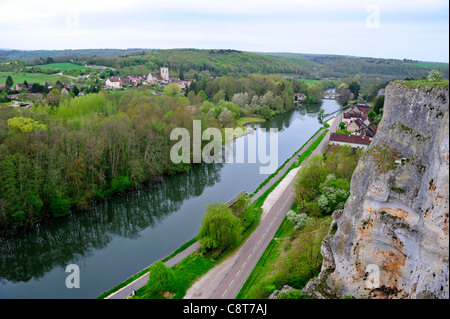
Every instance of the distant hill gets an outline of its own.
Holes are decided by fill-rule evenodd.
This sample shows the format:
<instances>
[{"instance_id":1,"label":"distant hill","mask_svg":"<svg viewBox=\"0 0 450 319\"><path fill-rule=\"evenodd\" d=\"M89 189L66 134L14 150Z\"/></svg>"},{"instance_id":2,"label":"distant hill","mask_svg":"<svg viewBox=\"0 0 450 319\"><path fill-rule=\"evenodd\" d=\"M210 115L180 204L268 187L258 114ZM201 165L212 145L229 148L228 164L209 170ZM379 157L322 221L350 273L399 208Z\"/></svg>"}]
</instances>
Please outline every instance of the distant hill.
<instances>
[{"instance_id":1,"label":"distant hill","mask_svg":"<svg viewBox=\"0 0 450 319\"><path fill-rule=\"evenodd\" d=\"M141 51L145 49L81 49L73 50L69 49L63 50L22 50L0 49L0 60L4 62L21 60L19 61L30 61L34 59L45 58L70 57L75 58L79 57L94 56L109 57L125 55L135 52Z\"/></svg>"},{"instance_id":2,"label":"distant hill","mask_svg":"<svg viewBox=\"0 0 450 319\"><path fill-rule=\"evenodd\" d=\"M449 77L449 63L427 62L408 60L387 59L336 55L292 53L286 52L250 52L218 49L214 50L196 49L152 49L130 48L128 49L90 49L68 50L36 50L32 51L12 50L0 50L0 62L17 61L24 61L29 64L40 65L73 61L80 64L98 65L110 67L121 71L125 74L144 74L157 71L164 66L169 67L171 74L176 76L182 71L188 77L201 73L215 77L228 75L241 76L253 73L270 74L293 74L305 79L341 78L354 77L358 75L368 78L379 78L382 82L397 79L426 77L432 69L438 69L442 71L445 78Z\"/></svg>"},{"instance_id":3,"label":"distant hill","mask_svg":"<svg viewBox=\"0 0 450 319\"><path fill-rule=\"evenodd\" d=\"M340 55L314 54L290 53L285 52L277 53L273 53L258 53L268 56L273 56L295 65L303 66L309 69L312 74L322 78L338 78L353 77L359 74L368 77L379 78L383 81L395 79L403 79L407 77L411 77L415 78L426 77L432 69L437 69L443 72L445 77L448 79L449 73L449 63L427 62L408 60L389 59L365 57L346 56Z\"/></svg>"},{"instance_id":4,"label":"distant hill","mask_svg":"<svg viewBox=\"0 0 450 319\"><path fill-rule=\"evenodd\" d=\"M150 50L130 53L128 56L120 57L88 57L80 59L83 63L101 65L115 68L121 70L125 69L132 73L137 66L145 66L150 69L157 70L164 66L169 67L172 73L178 74L181 70L192 73L197 72L207 71L213 76L238 75L246 75L251 73L274 74L296 74L300 76L309 76L309 71L306 67L286 61L277 57L269 56L243 51L218 49L216 50L192 49L170 49L166 50Z\"/></svg>"}]
</instances>

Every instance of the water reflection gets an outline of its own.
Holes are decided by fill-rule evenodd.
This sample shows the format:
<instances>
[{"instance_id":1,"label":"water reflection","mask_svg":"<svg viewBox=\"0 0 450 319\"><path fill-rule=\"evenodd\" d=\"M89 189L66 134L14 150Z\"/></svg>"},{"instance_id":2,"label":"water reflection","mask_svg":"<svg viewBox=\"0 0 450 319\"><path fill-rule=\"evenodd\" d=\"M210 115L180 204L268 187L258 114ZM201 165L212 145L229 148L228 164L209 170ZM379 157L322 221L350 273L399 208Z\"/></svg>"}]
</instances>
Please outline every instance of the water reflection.
<instances>
[{"instance_id":1,"label":"water reflection","mask_svg":"<svg viewBox=\"0 0 450 319\"><path fill-rule=\"evenodd\" d=\"M0 279L15 282L26 282L32 279L39 279L56 266L65 267L69 263L76 261L81 261L91 255L93 251L103 249L110 243L112 239L118 237L134 239L140 236L141 231L159 224L164 217L180 209L182 202L190 198L200 196L206 188L211 186L220 181L220 174L223 164L198 164L185 173L172 176L159 183L142 190L132 191L121 197L114 197L112 200L98 203L94 208L86 212L79 212L58 220L54 220L38 227L35 231L31 231L14 238L0 242Z\"/></svg>"}]
</instances>

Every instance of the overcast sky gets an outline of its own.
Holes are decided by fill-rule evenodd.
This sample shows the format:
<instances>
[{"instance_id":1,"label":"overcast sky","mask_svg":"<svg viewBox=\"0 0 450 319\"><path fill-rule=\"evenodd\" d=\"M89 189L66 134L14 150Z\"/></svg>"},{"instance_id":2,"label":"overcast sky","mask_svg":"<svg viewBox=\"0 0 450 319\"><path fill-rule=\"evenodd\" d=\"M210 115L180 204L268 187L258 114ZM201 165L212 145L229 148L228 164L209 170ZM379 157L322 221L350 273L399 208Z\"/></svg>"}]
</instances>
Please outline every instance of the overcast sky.
<instances>
[{"instance_id":1,"label":"overcast sky","mask_svg":"<svg viewBox=\"0 0 450 319\"><path fill-rule=\"evenodd\" d=\"M87 0L65 1L35 0L0 0L0 48L33 50L40 49L131 48L181 48L232 49L248 51L338 54L371 57L416 59L426 61L449 62L449 0L441 0L253 0L169 0L165 1L123 0L119 1Z\"/></svg>"}]
</instances>

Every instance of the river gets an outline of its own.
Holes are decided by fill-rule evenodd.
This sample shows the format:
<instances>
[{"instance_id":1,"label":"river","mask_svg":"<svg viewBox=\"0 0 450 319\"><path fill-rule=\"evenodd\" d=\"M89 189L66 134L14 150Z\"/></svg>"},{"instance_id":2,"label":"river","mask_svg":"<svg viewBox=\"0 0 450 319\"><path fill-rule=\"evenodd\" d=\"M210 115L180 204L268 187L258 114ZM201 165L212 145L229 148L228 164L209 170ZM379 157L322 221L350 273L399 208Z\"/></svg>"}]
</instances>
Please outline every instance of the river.
<instances>
[{"instance_id":1,"label":"river","mask_svg":"<svg viewBox=\"0 0 450 319\"><path fill-rule=\"evenodd\" d=\"M207 203L218 202L225 202L242 190L252 193L267 176L259 173L260 163L234 163L197 164L185 173L165 177L162 182L97 203L90 210L72 214L63 218L53 220L40 225L34 230L6 240L0 240L0 299L63 298L67 299L94 298L125 280L154 262L165 257L197 234ZM253 134L263 134L261 128L278 128L278 165L280 165L304 144L321 126L317 119L317 114L321 108L326 114L336 110L340 107L334 100L323 100L321 104L306 106L276 117L271 121L248 125L257 128ZM66 288L66 267L70 264L76 264L80 270L80 288ZM239 137L246 142L248 136Z\"/></svg>"}]
</instances>

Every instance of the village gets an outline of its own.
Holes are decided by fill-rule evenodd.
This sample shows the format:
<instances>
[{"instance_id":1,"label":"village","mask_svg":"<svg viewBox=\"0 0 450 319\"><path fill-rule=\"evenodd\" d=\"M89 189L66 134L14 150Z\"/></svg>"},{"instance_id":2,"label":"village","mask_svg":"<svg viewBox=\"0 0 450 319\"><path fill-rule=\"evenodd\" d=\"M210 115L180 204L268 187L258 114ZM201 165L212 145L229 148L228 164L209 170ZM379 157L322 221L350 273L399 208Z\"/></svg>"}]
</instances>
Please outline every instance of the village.
<instances>
[{"instance_id":1,"label":"village","mask_svg":"<svg viewBox=\"0 0 450 319\"><path fill-rule=\"evenodd\" d=\"M38 99L42 98L42 94L56 90L62 95L82 96L91 93L99 92L101 89L108 90L123 90L129 88L136 88L144 85L153 88L152 93L156 95L163 95L163 89L169 85L177 85L182 93L194 80L192 79L182 79L170 76L168 67L161 67L159 72L152 72L147 75L131 75L123 77L116 75L112 75L103 82L97 80L88 85L86 80L90 78L89 74L83 75L76 78L69 82L64 82L58 81L54 83L50 82L38 83L18 83L10 89L14 89L18 92L7 96L13 102L11 106L20 107L26 107L30 108L32 104L29 100ZM338 115L334 120L338 122L339 126L330 134L329 145L347 145L357 149L366 149L375 135L377 130L377 126L370 117L369 114L372 109L367 101L357 100L343 107L346 111ZM306 99L306 95L301 93L294 93L294 100L299 107ZM340 96L334 93L324 93L323 99L336 99Z\"/></svg>"},{"instance_id":2,"label":"village","mask_svg":"<svg viewBox=\"0 0 450 319\"><path fill-rule=\"evenodd\" d=\"M65 76L67 81L63 81L36 83L28 83L25 81L22 83L16 83L7 89L3 84L2 89L17 91L7 95L8 99L12 100L14 106L24 106L31 107L31 103L26 101L42 98L42 94L46 94L55 89L57 89L61 95L66 95L73 94L74 97L98 92L102 89L111 90L119 90L129 88L136 88L142 85L153 86L163 88L170 84L177 85L181 91L191 84L193 79L181 79L169 76L169 69L166 67L162 67L159 72L153 72L146 75L130 75L122 78L116 75L112 75L103 82L96 79L88 85L88 80L93 77L87 74L76 77L71 77ZM162 90L154 90L152 94L163 95ZM64 75L61 71L60 75Z\"/></svg>"}]
</instances>

